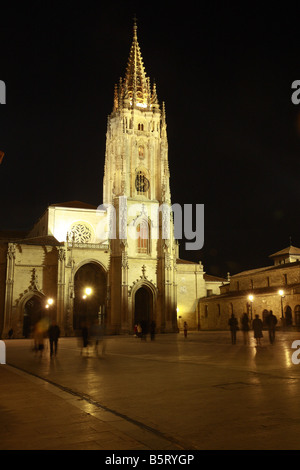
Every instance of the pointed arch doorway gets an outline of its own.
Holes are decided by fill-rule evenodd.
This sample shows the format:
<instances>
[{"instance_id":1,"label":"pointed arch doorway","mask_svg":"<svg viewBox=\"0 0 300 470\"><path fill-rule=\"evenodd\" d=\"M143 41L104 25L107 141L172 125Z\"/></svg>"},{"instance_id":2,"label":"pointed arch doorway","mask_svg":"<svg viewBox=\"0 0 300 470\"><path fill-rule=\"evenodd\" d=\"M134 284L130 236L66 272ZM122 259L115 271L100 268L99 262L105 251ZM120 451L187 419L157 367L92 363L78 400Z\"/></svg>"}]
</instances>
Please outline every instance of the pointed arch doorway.
<instances>
[{"instance_id":1,"label":"pointed arch doorway","mask_svg":"<svg viewBox=\"0 0 300 470\"><path fill-rule=\"evenodd\" d=\"M140 323L144 332L148 332L151 323L154 319L153 310L153 294L150 289L146 286L142 286L135 292L134 303L134 324Z\"/></svg>"},{"instance_id":2,"label":"pointed arch doorway","mask_svg":"<svg viewBox=\"0 0 300 470\"><path fill-rule=\"evenodd\" d=\"M38 295L34 295L29 299L27 300L24 306L23 315L23 337L28 338L31 334L33 329L36 323L40 321L42 317L43 313L43 308L42 299Z\"/></svg>"}]
</instances>

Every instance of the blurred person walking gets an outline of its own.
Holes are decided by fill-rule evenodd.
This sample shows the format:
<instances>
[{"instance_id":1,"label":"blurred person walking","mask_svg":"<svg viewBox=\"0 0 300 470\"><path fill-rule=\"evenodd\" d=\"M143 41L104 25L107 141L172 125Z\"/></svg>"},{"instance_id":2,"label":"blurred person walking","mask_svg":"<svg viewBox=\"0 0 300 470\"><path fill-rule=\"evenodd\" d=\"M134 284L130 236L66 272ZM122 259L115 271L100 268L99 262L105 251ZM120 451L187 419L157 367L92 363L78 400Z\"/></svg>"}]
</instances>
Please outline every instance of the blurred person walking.
<instances>
[{"instance_id":1,"label":"blurred person walking","mask_svg":"<svg viewBox=\"0 0 300 470\"><path fill-rule=\"evenodd\" d=\"M231 340L232 344L236 344L236 332L238 329L238 323L237 319L233 313L232 313L230 318L228 322L229 328L230 326L231 336Z\"/></svg>"},{"instance_id":2,"label":"blurred person walking","mask_svg":"<svg viewBox=\"0 0 300 470\"><path fill-rule=\"evenodd\" d=\"M275 335L277 320L276 316L273 313L271 309L267 318L267 322L269 333L269 340L271 344L273 344L275 340Z\"/></svg>"},{"instance_id":3,"label":"blurred person walking","mask_svg":"<svg viewBox=\"0 0 300 470\"><path fill-rule=\"evenodd\" d=\"M150 330L150 334L151 340L152 342L155 338L156 328L156 324L154 320L151 323Z\"/></svg>"},{"instance_id":4,"label":"blurred person walking","mask_svg":"<svg viewBox=\"0 0 300 470\"><path fill-rule=\"evenodd\" d=\"M261 345L261 339L263 336L263 331L262 333L263 325L261 318L260 320L258 313L257 315L256 313L255 318L252 323L252 327L254 332L254 337L256 340L256 346Z\"/></svg>"},{"instance_id":5,"label":"blurred person walking","mask_svg":"<svg viewBox=\"0 0 300 470\"><path fill-rule=\"evenodd\" d=\"M88 326L86 322L84 322L81 329L82 345L81 351L81 355L82 355L84 350L88 353L89 339L89 331Z\"/></svg>"},{"instance_id":6,"label":"blurred person walking","mask_svg":"<svg viewBox=\"0 0 300 470\"><path fill-rule=\"evenodd\" d=\"M249 323L249 318L247 313L244 313L241 319L241 328L243 332L244 344L249 344L249 332L250 328Z\"/></svg>"},{"instance_id":7,"label":"blurred person walking","mask_svg":"<svg viewBox=\"0 0 300 470\"><path fill-rule=\"evenodd\" d=\"M42 321L38 321L40 322L37 322L34 328L33 339L34 337L34 348L36 355L39 351L40 355L40 358L43 354L44 348L44 342L45 330Z\"/></svg>"},{"instance_id":8,"label":"blurred person walking","mask_svg":"<svg viewBox=\"0 0 300 470\"><path fill-rule=\"evenodd\" d=\"M184 337L187 338L187 336L188 326L186 320L184 323Z\"/></svg>"},{"instance_id":9,"label":"blurred person walking","mask_svg":"<svg viewBox=\"0 0 300 470\"><path fill-rule=\"evenodd\" d=\"M59 327L53 319L51 324L48 330L48 334L50 346L50 359L53 355L54 353L55 357L57 355L58 341L58 340L60 336L60 329Z\"/></svg>"}]
</instances>

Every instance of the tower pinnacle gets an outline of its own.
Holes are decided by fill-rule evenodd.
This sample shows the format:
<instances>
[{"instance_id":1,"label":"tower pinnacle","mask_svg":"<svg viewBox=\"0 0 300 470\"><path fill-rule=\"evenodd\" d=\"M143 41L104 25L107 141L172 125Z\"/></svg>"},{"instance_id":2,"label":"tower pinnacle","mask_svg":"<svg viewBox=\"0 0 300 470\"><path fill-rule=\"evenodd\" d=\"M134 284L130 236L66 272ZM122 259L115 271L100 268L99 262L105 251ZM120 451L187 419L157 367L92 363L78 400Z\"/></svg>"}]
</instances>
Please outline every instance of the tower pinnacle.
<instances>
[{"instance_id":1,"label":"tower pinnacle","mask_svg":"<svg viewBox=\"0 0 300 470\"><path fill-rule=\"evenodd\" d=\"M140 48L137 35L137 23L136 18L134 18L133 31L133 37L131 46L124 80L119 82L119 89L117 93L115 89L115 95L118 95L118 100L114 99L114 111L116 111L119 107L119 99L123 100L124 106L133 107L137 107L141 109L153 107L159 108L159 105L156 93L156 86L153 87L153 90L151 94L150 80L146 73Z\"/></svg>"}]
</instances>

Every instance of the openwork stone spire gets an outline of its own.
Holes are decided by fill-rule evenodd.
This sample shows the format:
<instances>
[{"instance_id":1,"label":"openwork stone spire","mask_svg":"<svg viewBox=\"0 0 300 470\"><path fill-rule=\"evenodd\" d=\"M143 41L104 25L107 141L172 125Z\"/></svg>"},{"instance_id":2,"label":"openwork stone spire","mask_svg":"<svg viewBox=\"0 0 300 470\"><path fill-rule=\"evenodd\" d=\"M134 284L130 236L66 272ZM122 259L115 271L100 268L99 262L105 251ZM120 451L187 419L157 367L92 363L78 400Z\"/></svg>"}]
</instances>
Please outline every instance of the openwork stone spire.
<instances>
[{"instance_id":1,"label":"openwork stone spire","mask_svg":"<svg viewBox=\"0 0 300 470\"><path fill-rule=\"evenodd\" d=\"M148 88L147 83L147 79L140 49L137 37L137 25L135 19L133 29L133 41L131 46L127 68L125 78L127 85L128 93L130 100L132 103L142 107L147 107L147 94Z\"/></svg>"},{"instance_id":2,"label":"openwork stone spire","mask_svg":"<svg viewBox=\"0 0 300 470\"><path fill-rule=\"evenodd\" d=\"M137 27L136 20L134 20L133 33L133 39L130 51L124 80L120 81L119 86L116 85L114 103L114 111L119 110L122 101L125 107L137 107L141 109L146 108L159 108L159 105L156 92L156 88L155 85L151 94L150 78L147 77L140 48L137 37Z\"/></svg>"}]
</instances>

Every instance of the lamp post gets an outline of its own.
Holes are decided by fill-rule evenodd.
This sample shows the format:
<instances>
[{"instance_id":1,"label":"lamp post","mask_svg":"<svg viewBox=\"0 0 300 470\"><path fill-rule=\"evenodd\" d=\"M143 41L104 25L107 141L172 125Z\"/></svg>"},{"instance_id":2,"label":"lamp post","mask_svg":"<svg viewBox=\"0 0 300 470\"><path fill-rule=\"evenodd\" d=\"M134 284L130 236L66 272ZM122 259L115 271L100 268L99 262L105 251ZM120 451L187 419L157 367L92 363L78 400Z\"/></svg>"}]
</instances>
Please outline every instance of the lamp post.
<instances>
[{"instance_id":1,"label":"lamp post","mask_svg":"<svg viewBox=\"0 0 300 470\"><path fill-rule=\"evenodd\" d=\"M282 321L284 317L283 312L283 304L284 292L283 290L279 290L278 293L280 295L281 301L281 315Z\"/></svg>"},{"instance_id":2,"label":"lamp post","mask_svg":"<svg viewBox=\"0 0 300 470\"><path fill-rule=\"evenodd\" d=\"M250 308L251 318L251 322L253 318L253 303L254 297L253 295L249 295L248 298L248 299L250 302L251 310Z\"/></svg>"},{"instance_id":3,"label":"lamp post","mask_svg":"<svg viewBox=\"0 0 300 470\"><path fill-rule=\"evenodd\" d=\"M83 297L82 298L86 301L85 304L85 313L86 319L87 321L87 315L88 317L87 312L88 314L87 309L87 302L88 298L92 293L92 289L90 287L86 287L84 291Z\"/></svg>"}]
</instances>

